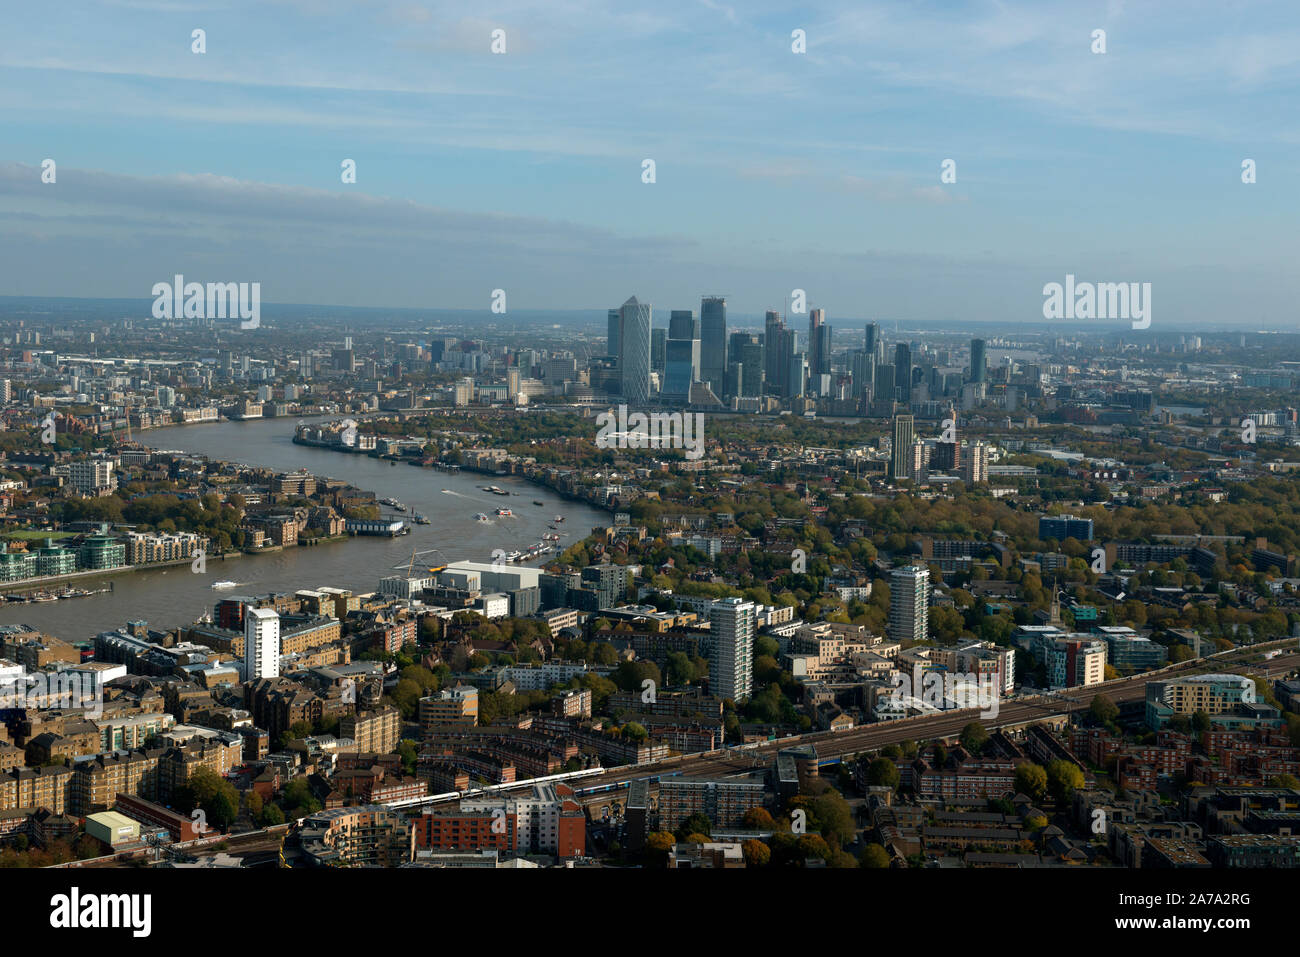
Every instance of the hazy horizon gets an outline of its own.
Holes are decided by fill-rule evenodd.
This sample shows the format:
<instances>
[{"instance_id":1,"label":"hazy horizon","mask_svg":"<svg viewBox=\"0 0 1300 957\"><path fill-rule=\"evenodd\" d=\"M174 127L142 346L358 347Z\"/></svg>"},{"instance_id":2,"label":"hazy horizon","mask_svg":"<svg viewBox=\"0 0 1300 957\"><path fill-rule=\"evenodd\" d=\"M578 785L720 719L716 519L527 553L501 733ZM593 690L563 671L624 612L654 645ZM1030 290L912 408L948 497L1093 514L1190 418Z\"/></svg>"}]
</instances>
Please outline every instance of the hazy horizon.
<instances>
[{"instance_id":1,"label":"hazy horizon","mask_svg":"<svg viewBox=\"0 0 1300 957\"><path fill-rule=\"evenodd\" d=\"M1007 324L1041 319L1044 285L1073 274L1082 281L1151 283L1153 331L1211 326L1285 329L1295 324L1300 288L1295 231L1300 132L1288 109L1300 89L1300 25L1288 3L1260 2L1229 16L1214 2L965 2L780 5L671 2L648 11L602 0L502 4L487 14L465 14L452 4L400 0L185 4L120 0L67 5L80 26L21 5L7 14L17 44L0 48L0 263L0 295L138 298L178 272L198 282L261 282L263 302L481 310L503 288L511 310L615 307L634 292L666 308L697 308L700 295L724 290L737 316L781 308L795 288L830 315ZM44 160L55 161L55 182L42 182ZM193 52L193 30L204 29L204 53ZM1096 30L1105 30L1105 53L1094 52Z\"/></svg>"},{"instance_id":2,"label":"hazy horizon","mask_svg":"<svg viewBox=\"0 0 1300 957\"><path fill-rule=\"evenodd\" d=\"M287 314L311 310L327 314L319 318L343 321L356 312L358 319L378 321L387 316L408 314L414 325L482 318L503 326L518 320L536 325L552 322L563 326L563 320L590 325L604 332L608 307L578 307L554 309L512 309L505 315L492 314L489 309L425 308L394 306L355 306L325 303L262 303L262 318L269 327L317 317ZM1019 333L1045 334L1054 330L1063 335L1097 333L1135 337L1137 330L1132 330L1128 323L1109 320L1038 320L1008 321L946 318L902 320L891 317L827 316L826 321L834 329L836 349L847 347L845 340L874 321L888 339L900 332L923 331L935 334L960 334L966 326L978 327L979 337L999 338L999 330L1008 335ZM153 300L134 298L0 295L0 316L29 314L42 317L59 311L62 321L105 321L113 313L130 310L130 315L110 317L157 322L151 315ZM1300 329L1260 328L1243 324L1235 327L1188 323L1189 330L1201 335L1300 335ZM763 328L764 314L727 311L728 328ZM698 313L698 305L672 303L659 306L651 302L654 328L667 328L670 310L692 308ZM783 314L797 331L808 316ZM1182 335L1181 330L1157 330L1158 338ZM84 312L68 314L66 310L80 307ZM23 305L40 308L14 308Z\"/></svg>"}]
</instances>

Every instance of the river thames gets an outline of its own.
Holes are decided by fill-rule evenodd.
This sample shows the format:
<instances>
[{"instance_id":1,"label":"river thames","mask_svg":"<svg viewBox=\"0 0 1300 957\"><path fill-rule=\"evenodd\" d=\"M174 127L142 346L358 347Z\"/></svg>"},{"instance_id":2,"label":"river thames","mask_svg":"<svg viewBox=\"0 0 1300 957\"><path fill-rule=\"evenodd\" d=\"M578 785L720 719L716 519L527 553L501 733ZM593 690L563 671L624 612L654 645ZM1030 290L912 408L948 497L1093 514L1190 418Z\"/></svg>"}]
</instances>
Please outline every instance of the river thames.
<instances>
[{"instance_id":1,"label":"river thames","mask_svg":"<svg viewBox=\"0 0 1300 957\"><path fill-rule=\"evenodd\" d=\"M119 628L130 620L146 620L151 627L166 629L192 622L223 596L264 594L330 586L366 593L377 589L380 577L404 573L416 550L415 566L467 560L489 562L496 547L510 551L541 541L555 515L566 517L558 527L563 549L612 516L515 477L462 472L456 474L292 444L297 419L283 418L162 428L140 433L139 440L157 450L177 450L225 461L284 471L305 468L314 474L342 480L408 506L404 520L416 511L428 517L431 525L411 525L411 534L395 538L359 537L312 547L292 547L264 555L247 555L225 561L208 560L205 573L196 574L187 566L76 579L76 587L93 589L113 584L113 593L42 603L4 603L0 608L0 623L23 623L69 641L85 641L102 631ZM238 587L217 591L211 584L222 579L238 582ZM492 484L512 493L506 498L481 489ZM497 507L511 508L514 518L494 516ZM479 512L492 516L487 524L473 519Z\"/></svg>"}]
</instances>

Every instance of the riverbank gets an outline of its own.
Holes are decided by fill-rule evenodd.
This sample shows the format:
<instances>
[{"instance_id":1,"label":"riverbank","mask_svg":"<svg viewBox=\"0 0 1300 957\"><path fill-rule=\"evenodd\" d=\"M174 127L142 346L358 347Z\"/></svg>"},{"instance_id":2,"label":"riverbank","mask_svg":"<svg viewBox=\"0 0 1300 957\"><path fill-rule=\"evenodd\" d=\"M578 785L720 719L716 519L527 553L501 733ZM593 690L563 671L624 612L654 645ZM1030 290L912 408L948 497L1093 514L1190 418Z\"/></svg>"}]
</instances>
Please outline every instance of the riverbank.
<instances>
[{"instance_id":1,"label":"riverbank","mask_svg":"<svg viewBox=\"0 0 1300 957\"><path fill-rule=\"evenodd\" d=\"M520 502L543 501L543 506L514 507L515 517L474 521L475 513L492 513L503 500L477 487L489 483L470 473L417 468L393 468L390 462L362 455L338 455L293 443L294 421L276 419L235 423L227 421L200 430L183 427L154 429L139 438L146 446L224 461L242 462L276 472L304 471L374 491L378 498L391 497L430 519L430 525L412 525L410 534L402 537L345 537L347 547L293 547L261 555L251 562L209 566L207 575L192 574L187 566L137 566L140 574L126 574L129 568L84 574L114 576L115 591L82 601L34 603L0 603L0 623L21 623L67 640L84 641L107 629L123 627L127 621L147 621L154 628L176 627L212 613L215 601L224 595L292 593L305 588L337 587L358 594L376 591L381 577L404 574L412 566L447 564L459 561L491 562L494 551L523 551L546 536L553 515L566 515L564 546L609 523L609 514L517 476L492 477L490 481L510 491ZM210 588L214 580L234 580L237 586L223 593ZM28 591L40 586L28 582L5 584ZM95 587L83 580L80 587Z\"/></svg>"},{"instance_id":2,"label":"riverbank","mask_svg":"<svg viewBox=\"0 0 1300 957\"><path fill-rule=\"evenodd\" d=\"M39 590L92 577L110 577L122 574L166 569L188 565L192 567L198 556L192 556L187 558L163 562L155 562L138 565L126 565L113 568L84 570L65 575L30 578L0 584L0 596L14 591L31 589ZM210 562L221 562L283 551L286 547L273 545L259 548L248 547L203 556L204 565ZM324 544L331 544L349 541L356 537L344 534L299 540L293 547L309 548Z\"/></svg>"},{"instance_id":3,"label":"riverbank","mask_svg":"<svg viewBox=\"0 0 1300 957\"><path fill-rule=\"evenodd\" d=\"M193 565L194 558L190 557L166 562L156 562L139 565L125 565L107 569L89 569L63 575L21 579L13 582L0 583L0 595L17 590L41 589L47 586L62 584L93 577L107 577L138 572L165 569L185 565ZM232 558L244 557L238 550L214 555L205 556L205 561L222 561Z\"/></svg>"},{"instance_id":4,"label":"riverbank","mask_svg":"<svg viewBox=\"0 0 1300 957\"><path fill-rule=\"evenodd\" d=\"M426 455L416 456L381 452L377 449L363 450L331 441L303 437L296 426L292 441L296 445L384 462L394 465L400 462L423 469L433 469L455 475L462 471L499 477L509 476L541 489L547 490L567 501L580 503L590 508L599 509L604 506L559 488L539 476L477 467L469 464L443 462Z\"/></svg>"}]
</instances>

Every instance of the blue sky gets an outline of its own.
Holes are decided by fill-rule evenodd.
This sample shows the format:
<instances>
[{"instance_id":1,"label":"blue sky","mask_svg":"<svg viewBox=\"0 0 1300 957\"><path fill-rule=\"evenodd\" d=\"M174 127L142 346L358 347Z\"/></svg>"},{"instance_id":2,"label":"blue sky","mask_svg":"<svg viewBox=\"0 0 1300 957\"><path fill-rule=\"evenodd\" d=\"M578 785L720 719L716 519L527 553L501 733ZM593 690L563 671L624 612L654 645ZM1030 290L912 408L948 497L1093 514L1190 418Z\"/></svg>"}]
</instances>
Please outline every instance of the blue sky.
<instances>
[{"instance_id":1,"label":"blue sky","mask_svg":"<svg viewBox=\"0 0 1300 957\"><path fill-rule=\"evenodd\" d=\"M0 295L145 296L176 271L198 281L261 281L264 301L485 309L493 288L506 288L511 308L602 308L637 294L663 314L719 292L741 313L779 307L796 286L835 318L1030 320L1041 315L1042 286L1071 272L1083 280L1152 282L1154 332L1195 324L1295 328L1300 14L1294 3L1172 2L769 3L667 2L651 6L591 0L487 4L320 0L118 2L7 5L0 34ZM341 160L357 161L357 184L340 183ZM57 161L57 183L40 183L40 162ZM1240 182L1244 158L1257 161L1258 183ZM791 52L791 30L806 30L807 54ZM206 30L207 53L191 53L192 29ZM492 30L505 30L506 55L490 53ZM1092 30L1105 29L1107 53L1092 54ZM940 183L941 163L955 160L957 183ZM657 183L640 181L644 158L655 159Z\"/></svg>"}]
</instances>

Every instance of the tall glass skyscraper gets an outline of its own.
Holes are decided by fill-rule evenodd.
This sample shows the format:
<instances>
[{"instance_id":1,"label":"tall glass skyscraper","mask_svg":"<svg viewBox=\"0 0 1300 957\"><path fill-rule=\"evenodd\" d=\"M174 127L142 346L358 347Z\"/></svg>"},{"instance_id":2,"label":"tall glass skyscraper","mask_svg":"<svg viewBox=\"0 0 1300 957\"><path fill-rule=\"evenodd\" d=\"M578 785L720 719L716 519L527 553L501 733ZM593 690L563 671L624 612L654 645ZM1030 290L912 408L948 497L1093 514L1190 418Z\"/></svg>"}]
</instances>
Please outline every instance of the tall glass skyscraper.
<instances>
[{"instance_id":1,"label":"tall glass skyscraper","mask_svg":"<svg viewBox=\"0 0 1300 957\"><path fill-rule=\"evenodd\" d=\"M779 395L783 394L783 385L788 367L788 358L784 349L784 323L780 313L770 309L765 316L764 346L765 354L765 379L768 389Z\"/></svg>"},{"instance_id":2,"label":"tall glass skyscraper","mask_svg":"<svg viewBox=\"0 0 1300 957\"><path fill-rule=\"evenodd\" d=\"M912 367L911 347L905 343L896 344L894 365L895 369L894 383L896 395L899 401L909 403L911 399Z\"/></svg>"},{"instance_id":3,"label":"tall glass skyscraper","mask_svg":"<svg viewBox=\"0 0 1300 957\"><path fill-rule=\"evenodd\" d=\"M666 370L666 345L668 330L662 327L656 327L651 329L651 348L652 370L663 375Z\"/></svg>"},{"instance_id":4,"label":"tall glass skyscraper","mask_svg":"<svg viewBox=\"0 0 1300 957\"><path fill-rule=\"evenodd\" d=\"M699 381L699 339L677 339L669 338L666 343L665 381L660 393L666 398L683 401L689 398L690 387L693 382Z\"/></svg>"},{"instance_id":5,"label":"tall glass skyscraper","mask_svg":"<svg viewBox=\"0 0 1300 957\"><path fill-rule=\"evenodd\" d=\"M804 396L808 367L805 353L794 352L789 358L785 396L793 398ZM793 330L789 330L788 334L793 335Z\"/></svg>"},{"instance_id":6,"label":"tall glass skyscraper","mask_svg":"<svg viewBox=\"0 0 1300 957\"><path fill-rule=\"evenodd\" d=\"M681 340L686 339L700 339L701 335L700 324L691 310L671 310L668 331L668 338Z\"/></svg>"},{"instance_id":7,"label":"tall glass skyscraper","mask_svg":"<svg viewBox=\"0 0 1300 957\"><path fill-rule=\"evenodd\" d=\"M764 392L765 376L763 365L763 346L756 342L750 342L743 347L742 354L743 375L742 380L742 395L755 398L762 396Z\"/></svg>"},{"instance_id":8,"label":"tall glass skyscraper","mask_svg":"<svg viewBox=\"0 0 1300 957\"><path fill-rule=\"evenodd\" d=\"M623 398L629 404L647 404L650 396L651 344L651 304L641 304L634 295L620 308L620 365Z\"/></svg>"},{"instance_id":9,"label":"tall glass skyscraper","mask_svg":"<svg viewBox=\"0 0 1300 957\"><path fill-rule=\"evenodd\" d=\"M853 394L855 398L870 395L874 387L876 366L873 355L866 349L852 351L850 358L850 365L853 383Z\"/></svg>"},{"instance_id":10,"label":"tall glass skyscraper","mask_svg":"<svg viewBox=\"0 0 1300 957\"><path fill-rule=\"evenodd\" d=\"M607 319L607 355L617 358L621 355L620 328L621 324L621 311L617 309L609 309Z\"/></svg>"},{"instance_id":11,"label":"tall glass skyscraper","mask_svg":"<svg viewBox=\"0 0 1300 957\"><path fill-rule=\"evenodd\" d=\"M875 367L875 379L873 387L873 402L895 402L895 366L888 364L880 364Z\"/></svg>"},{"instance_id":12,"label":"tall glass skyscraper","mask_svg":"<svg viewBox=\"0 0 1300 957\"><path fill-rule=\"evenodd\" d=\"M700 325L691 310L673 310L670 314L668 336L665 346L665 377L661 394L676 401L688 401L691 384L700 380Z\"/></svg>"},{"instance_id":13,"label":"tall glass skyscraper","mask_svg":"<svg viewBox=\"0 0 1300 957\"><path fill-rule=\"evenodd\" d=\"M831 373L831 327L825 323L825 309L812 309L809 314L809 336L808 353L810 374L814 377Z\"/></svg>"},{"instance_id":14,"label":"tall glass skyscraper","mask_svg":"<svg viewBox=\"0 0 1300 957\"><path fill-rule=\"evenodd\" d=\"M702 299L700 314L701 324L701 380L707 382L715 393L721 395L723 391L725 370L727 365L726 297L710 296Z\"/></svg>"},{"instance_id":15,"label":"tall glass skyscraper","mask_svg":"<svg viewBox=\"0 0 1300 957\"><path fill-rule=\"evenodd\" d=\"M971 382L982 383L986 381L986 344L984 339L972 339L970 344L971 366Z\"/></svg>"},{"instance_id":16,"label":"tall glass skyscraper","mask_svg":"<svg viewBox=\"0 0 1300 957\"><path fill-rule=\"evenodd\" d=\"M867 353L871 355L878 365L882 357L881 352L882 341L879 334L879 324L872 322L867 324L865 328L864 347Z\"/></svg>"},{"instance_id":17,"label":"tall glass skyscraper","mask_svg":"<svg viewBox=\"0 0 1300 957\"><path fill-rule=\"evenodd\" d=\"M740 364L741 371L736 390L733 394L748 397L758 397L762 395L765 375L764 347L760 344L756 335L745 333L735 333L730 337L729 354L732 361L729 365Z\"/></svg>"},{"instance_id":18,"label":"tall glass skyscraper","mask_svg":"<svg viewBox=\"0 0 1300 957\"><path fill-rule=\"evenodd\" d=\"M665 365L661 395L676 401L688 402L691 384L700 381L700 324L691 310L671 310L665 345Z\"/></svg>"},{"instance_id":19,"label":"tall glass skyscraper","mask_svg":"<svg viewBox=\"0 0 1300 957\"><path fill-rule=\"evenodd\" d=\"M892 479L914 478L911 457L915 434L913 416L909 414L899 414L894 417L892 435L890 470L890 475Z\"/></svg>"}]
</instances>

